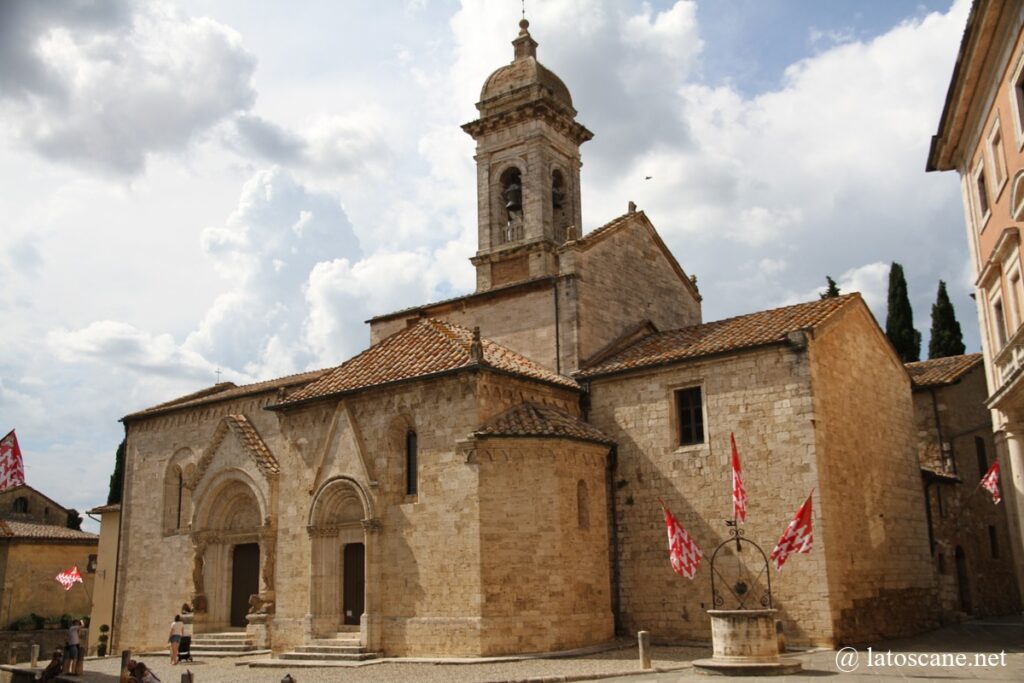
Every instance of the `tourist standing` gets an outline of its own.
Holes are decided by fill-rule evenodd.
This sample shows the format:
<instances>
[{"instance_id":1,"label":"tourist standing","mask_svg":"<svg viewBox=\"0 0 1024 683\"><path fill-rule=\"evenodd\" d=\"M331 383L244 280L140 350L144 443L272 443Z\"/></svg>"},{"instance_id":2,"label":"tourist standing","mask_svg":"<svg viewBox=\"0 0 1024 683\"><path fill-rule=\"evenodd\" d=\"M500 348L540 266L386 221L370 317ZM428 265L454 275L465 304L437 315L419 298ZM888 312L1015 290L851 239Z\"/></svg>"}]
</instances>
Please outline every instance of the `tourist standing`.
<instances>
[{"instance_id":1,"label":"tourist standing","mask_svg":"<svg viewBox=\"0 0 1024 683\"><path fill-rule=\"evenodd\" d=\"M184 633L184 625L180 615L175 615L174 620L171 625L169 638L170 648L170 660L172 665L176 664L178 660L178 654L181 639Z\"/></svg>"},{"instance_id":2,"label":"tourist standing","mask_svg":"<svg viewBox=\"0 0 1024 683\"><path fill-rule=\"evenodd\" d=\"M73 619L68 626L65 651L66 655L63 670L66 673L75 673L78 659L80 640L80 632L81 622L77 619Z\"/></svg>"}]
</instances>

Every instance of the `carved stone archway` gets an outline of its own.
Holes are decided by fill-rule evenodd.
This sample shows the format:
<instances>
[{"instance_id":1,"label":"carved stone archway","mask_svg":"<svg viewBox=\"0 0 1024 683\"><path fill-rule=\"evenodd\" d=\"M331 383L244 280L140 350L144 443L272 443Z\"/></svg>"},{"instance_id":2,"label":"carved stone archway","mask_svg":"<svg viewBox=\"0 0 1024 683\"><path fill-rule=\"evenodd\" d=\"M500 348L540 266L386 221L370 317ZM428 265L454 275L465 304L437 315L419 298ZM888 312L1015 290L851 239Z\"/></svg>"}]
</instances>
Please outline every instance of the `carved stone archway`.
<instances>
[{"instance_id":1,"label":"carved stone archway","mask_svg":"<svg viewBox=\"0 0 1024 683\"><path fill-rule=\"evenodd\" d=\"M371 634L375 601L374 581L372 568L375 549L375 532L379 525L374 516L372 501L358 482L348 477L337 477L325 483L315 495L311 507L308 529L311 541L310 594L309 628L311 636L318 637L332 634L345 624L359 624L363 645L370 645L373 640ZM352 599L350 584L347 599L344 585L355 574L362 574L363 581L361 601ZM364 557L362 568L345 567L344 557ZM362 602L361 608L352 608Z\"/></svg>"},{"instance_id":2,"label":"carved stone archway","mask_svg":"<svg viewBox=\"0 0 1024 683\"><path fill-rule=\"evenodd\" d=\"M204 490L196 509L193 524L193 603L196 613L196 623L202 630L215 631L232 627L232 586L241 574L255 575L253 581L258 587L255 594L266 596L268 569L272 592L273 553L273 531L263 498L255 484L245 473L237 470L227 470L216 476ZM233 567L236 547L250 544L259 544L259 566L246 569ZM240 599L248 604L250 591Z\"/></svg>"}]
</instances>

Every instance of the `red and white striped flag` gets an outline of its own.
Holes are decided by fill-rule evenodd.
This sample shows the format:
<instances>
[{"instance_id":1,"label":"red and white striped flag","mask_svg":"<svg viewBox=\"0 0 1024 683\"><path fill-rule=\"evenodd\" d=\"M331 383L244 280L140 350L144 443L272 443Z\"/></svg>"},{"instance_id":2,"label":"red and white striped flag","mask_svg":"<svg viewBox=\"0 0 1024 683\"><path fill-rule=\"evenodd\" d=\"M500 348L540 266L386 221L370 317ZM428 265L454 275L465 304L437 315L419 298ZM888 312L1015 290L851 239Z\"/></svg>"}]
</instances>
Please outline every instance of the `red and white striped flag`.
<instances>
[{"instance_id":1,"label":"red and white striped flag","mask_svg":"<svg viewBox=\"0 0 1024 683\"><path fill-rule=\"evenodd\" d=\"M82 576L77 566L73 566L72 568L58 574L55 578L63 586L66 591L70 590L75 583L84 583Z\"/></svg>"},{"instance_id":2,"label":"red and white striped flag","mask_svg":"<svg viewBox=\"0 0 1024 683\"><path fill-rule=\"evenodd\" d=\"M11 430L0 442L0 491L24 484L25 482L23 461L15 432Z\"/></svg>"},{"instance_id":3,"label":"red and white striped flag","mask_svg":"<svg viewBox=\"0 0 1024 683\"><path fill-rule=\"evenodd\" d=\"M995 504L1000 503L1001 499L998 485L999 477L999 464L997 460L991 466L980 482L980 486L989 491Z\"/></svg>"},{"instance_id":4,"label":"red and white striped flag","mask_svg":"<svg viewBox=\"0 0 1024 683\"><path fill-rule=\"evenodd\" d=\"M743 483L738 451L733 433L730 433L730 437L732 449L731 465L732 467L732 497L734 508L734 517L739 521L745 521L747 505L747 495Z\"/></svg>"},{"instance_id":5,"label":"red and white striped flag","mask_svg":"<svg viewBox=\"0 0 1024 683\"><path fill-rule=\"evenodd\" d=\"M806 500L801 506L771 553L770 558L775 561L777 570L781 571L782 566L791 553L807 553L811 551L813 542L812 525L812 490Z\"/></svg>"},{"instance_id":6,"label":"red and white striped flag","mask_svg":"<svg viewBox=\"0 0 1024 683\"><path fill-rule=\"evenodd\" d=\"M685 530L677 521L663 502L659 499L663 509L668 536L670 563L675 572L692 580L701 561L702 553L699 547L690 537Z\"/></svg>"}]
</instances>

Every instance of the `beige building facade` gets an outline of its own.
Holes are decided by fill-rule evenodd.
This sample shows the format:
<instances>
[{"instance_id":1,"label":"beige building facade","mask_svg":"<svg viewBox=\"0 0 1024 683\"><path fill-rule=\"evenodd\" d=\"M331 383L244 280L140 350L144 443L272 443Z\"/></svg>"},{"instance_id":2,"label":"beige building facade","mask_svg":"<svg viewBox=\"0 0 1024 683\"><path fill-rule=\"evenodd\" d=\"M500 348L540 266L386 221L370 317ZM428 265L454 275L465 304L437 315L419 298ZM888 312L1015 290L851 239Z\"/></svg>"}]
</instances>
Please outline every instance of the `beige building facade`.
<instances>
[{"instance_id":1,"label":"beige building facade","mask_svg":"<svg viewBox=\"0 0 1024 683\"><path fill-rule=\"evenodd\" d=\"M974 0L960 48L937 133L933 137L927 164L927 171L958 171L960 179L988 390L987 405L992 411L1005 505L1010 510L1011 550L1016 559L1018 585L1024 586L1024 291L1019 231L1024 224L1024 0Z\"/></svg>"},{"instance_id":2,"label":"beige building facade","mask_svg":"<svg viewBox=\"0 0 1024 683\"><path fill-rule=\"evenodd\" d=\"M196 633L244 628L254 643L281 654L348 630L373 654L470 656L561 650L608 642L617 634L647 628L662 642L709 638L710 554L729 535L723 519L731 515L728 444L733 431L742 454L751 504L745 535L769 550L808 493L814 491L815 548L772 575L773 600L791 643L832 644L914 633L941 622L937 578L931 559L909 376L859 295L848 295L704 324L696 281L681 268L645 214L629 202L627 212L591 232L583 231L579 149L593 135L577 121L568 87L538 61L525 20L514 43L514 60L488 77L481 94L479 119L463 127L477 141L479 232L476 291L463 297L378 316L370 322L370 348L338 366L244 386L223 383L126 416L127 454L114 613L116 648L162 646L170 618L186 600L195 608ZM660 497L704 548L707 558L694 582L677 577L668 564ZM732 562L762 592L755 558Z\"/></svg>"}]
</instances>

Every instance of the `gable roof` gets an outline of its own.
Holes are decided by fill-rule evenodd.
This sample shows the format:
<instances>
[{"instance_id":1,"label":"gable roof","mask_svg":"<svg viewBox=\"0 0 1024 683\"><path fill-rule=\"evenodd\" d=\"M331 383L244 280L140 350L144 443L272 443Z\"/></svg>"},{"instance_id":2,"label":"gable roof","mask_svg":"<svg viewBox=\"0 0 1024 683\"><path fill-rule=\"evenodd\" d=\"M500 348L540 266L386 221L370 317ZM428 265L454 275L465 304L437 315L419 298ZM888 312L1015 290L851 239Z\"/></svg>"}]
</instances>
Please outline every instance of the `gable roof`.
<instances>
[{"instance_id":1,"label":"gable roof","mask_svg":"<svg viewBox=\"0 0 1024 683\"><path fill-rule=\"evenodd\" d=\"M61 526L8 519L0 519L0 539L17 539L79 541L90 541L98 544L98 535Z\"/></svg>"},{"instance_id":2,"label":"gable roof","mask_svg":"<svg viewBox=\"0 0 1024 683\"><path fill-rule=\"evenodd\" d=\"M958 381L968 372L982 363L983 357L981 353L975 353L934 359L904 364L911 377L915 388L923 388L941 386L952 384Z\"/></svg>"},{"instance_id":3,"label":"gable roof","mask_svg":"<svg viewBox=\"0 0 1024 683\"><path fill-rule=\"evenodd\" d=\"M608 445L615 445L615 441L593 426L566 412L557 408L532 402L525 402L514 406L484 423L472 434L477 437L544 437L565 438Z\"/></svg>"},{"instance_id":4,"label":"gable roof","mask_svg":"<svg viewBox=\"0 0 1024 683\"><path fill-rule=\"evenodd\" d=\"M788 342L788 334L819 325L840 309L860 299L860 294L855 293L769 310L674 330L650 334L630 346L592 366L575 373L577 377L587 378L693 359L728 352Z\"/></svg>"},{"instance_id":5,"label":"gable roof","mask_svg":"<svg viewBox=\"0 0 1024 683\"><path fill-rule=\"evenodd\" d=\"M481 367L578 390L578 384L571 378L558 374L527 358L490 340L478 338L477 332L446 321L427 318L384 339L270 408L276 409L364 389L438 375L475 367Z\"/></svg>"},{"instance_id":6,"label":"gable roof","mask_svg":"<svg viewBox=\"0 0 1024 683\"><path fill-rule=\"evenodd\" d=\"M330 370L320 369L240 386L229 382L223 382L187 395L130 414L120 419L124 422L159 415L181 409L234 399L269 391L307 384L319 378Z\"/></svg>"},{"instance_id":7,"label":"gable roof","mask_svg":"<svg viewBox=\"0 0 1024 683\"><path fill-rule=\"evenodd\" d=\"M28 490L47 501L57 508L64 511L65 513L70 512L70 508L65 507L45 494L44 494L28 484L23 483L3 490L2 493L7 494L12 494L21 490Z\"/></svg>"},{"instance_id":8,"label":"gable roof","mask_svg":"<svg viewBox=\"0 0 1024 683\"><path fill-rule=\"evenodd\" d=\"M577 239L566 242L560 249L588 250L613 235L631 226L639 226L648 234L662 253L675 273L698 301L702 300L694 279L687 275L671 251L664 242L656 229L643 210L635 211L635 205L631 202L629 211Z\"/></svg>"}]
</instances>

